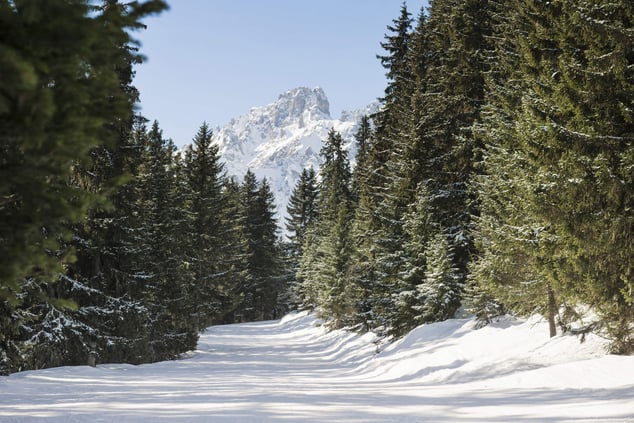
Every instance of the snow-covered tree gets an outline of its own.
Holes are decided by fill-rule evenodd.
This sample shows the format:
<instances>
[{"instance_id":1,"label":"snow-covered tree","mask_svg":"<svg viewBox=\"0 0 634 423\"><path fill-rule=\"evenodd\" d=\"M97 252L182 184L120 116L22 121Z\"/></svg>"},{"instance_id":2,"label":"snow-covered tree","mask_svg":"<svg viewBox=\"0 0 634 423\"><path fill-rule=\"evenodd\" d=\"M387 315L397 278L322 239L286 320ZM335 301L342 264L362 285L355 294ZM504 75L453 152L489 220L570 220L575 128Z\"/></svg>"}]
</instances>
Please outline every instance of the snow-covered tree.
<instances>
[{"instance_id":1,"label":"snow-covered tree","mask_svg":"<svg viewBox=\"0 0 634 423\"><path fill-rule=\"evenodd\" d=\"M283 266L282 253L277 233L278 229L275 214L274 196L266 179L258 183L257 178L251 171L247 171L240 187L240 218L239 225L243 242L240 253L241 278L236 291L238 298L235 314L238 321L251 321L271 319L276 318L283 310L279 301L280 297L287 289Z\"/></svg>"},{"instance_id":2,"label":"snow-covered tree","mask_svg":"<svg viewBox=\"0 0 634 423\"><path fill-rule=\"evenodd\" d=\"M188 237L185 249L188 253L187 261L194 275L192 288L190 286L191 297L194 301L191 319L195 325L197 332L218 320L222 314L221 303L223 280L222 254L223 240L221 236L222 220L222 193L224 173L224 166L221 162L217 146L212 143L212 130L204 122L199 129L191 145L186 150L183 165L183 169L186 185L187 214L189 218L187 231Z\"/></svg>"},{"instance_id":3,"label":"snow-covered tree","mask_svg":"<svg viewBox=\"0 0 634 423\"><path fill-rule=\"evenodd\" d=\"M288 216L286 219L286 227L291 247L291 254L295 257L301 256L306 234L312 223L316 221L318 214L317 206L318 188L318 182L314 169L312 168L303 169L299 179L290 196L287 208Z\"/></svg>"},{"instance_id":4,"label":"snow-covered tree","mask_svg":"<svg viewBox=\"0 0 634 423\"><path fill-rule=\"evenodd\" d=\"M350 261L352 250L350 239L350 228L352 197L350 189L351 173L347 153L344 149L342 136L333 129L329 133L320 152L323 162L320 171L321 180L319 186L318 207L319 213L317 221L309 230L305 240L303 255L298 273L301 285L300 289L306 296L304 303L308 299L314 303L306 305L318 308L323 317L329 320L332 327L343 327L352 323L356 315L355 309L356 297L352 283L349 277Z\"/></svg>"}]
</instances>

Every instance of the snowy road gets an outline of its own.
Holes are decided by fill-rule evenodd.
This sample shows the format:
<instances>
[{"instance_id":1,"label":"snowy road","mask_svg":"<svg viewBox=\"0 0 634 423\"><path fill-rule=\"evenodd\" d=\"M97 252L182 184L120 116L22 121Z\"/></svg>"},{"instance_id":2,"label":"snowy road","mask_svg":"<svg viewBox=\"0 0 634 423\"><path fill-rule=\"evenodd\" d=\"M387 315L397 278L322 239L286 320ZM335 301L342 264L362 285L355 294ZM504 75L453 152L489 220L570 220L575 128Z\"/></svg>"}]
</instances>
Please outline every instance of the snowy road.
<instances>
[{"instance_id":1,"label":"snowy road","mask_svg":"<svg viewBox=\"0 0 634 423\"><path fill-rule=\"evenodd\" d=\"M601 351L601 342L593 338L581 345L572 337L563 336L548 340L543 322L504 322L475 331L470 320L455 320L419 328L399 342L385 347L378 355L371 335L357 336L343 332L325 333L310 316L296 315L274 322L212 327L201 337L198 350L182 360L138 366L122 365L101 365L97 367L69 367L20 373L0 378L0 422L332 422L634 422L634 357L605 356Z\"/></svg>"}]
</instances>

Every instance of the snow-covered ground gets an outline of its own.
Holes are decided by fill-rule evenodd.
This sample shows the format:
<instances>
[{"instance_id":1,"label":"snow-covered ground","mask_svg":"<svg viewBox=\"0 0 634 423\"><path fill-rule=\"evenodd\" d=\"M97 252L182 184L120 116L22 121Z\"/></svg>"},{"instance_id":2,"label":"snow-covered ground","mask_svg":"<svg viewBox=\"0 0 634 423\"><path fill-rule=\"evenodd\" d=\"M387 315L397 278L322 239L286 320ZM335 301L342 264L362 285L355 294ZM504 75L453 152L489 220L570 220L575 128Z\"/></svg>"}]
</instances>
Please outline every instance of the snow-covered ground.
<instances>
[{"instance_id":1,"label":"snow-covered ground","mask_svg":"<svg viewBox=\"0 0 634 423\"><path fill-rule=\"evenodd\" d=\"M526 321L508 320L477 330L470 319L456 320L420 327L398 342L378 347L372 334L360 336L340 331L327 333L311 315L298 314L288 316L280 321L212 327L201 337L197 350L181 360L138 366L111 364L95 367L68 367L19 373L0 378L0 422L182 422L527 422L634 422L634 357L612 356L603 354L603 341L592 336L582 344L573 336L559 336L549 340L544 322L536 318Z\"/></svg>"}]
</instances>

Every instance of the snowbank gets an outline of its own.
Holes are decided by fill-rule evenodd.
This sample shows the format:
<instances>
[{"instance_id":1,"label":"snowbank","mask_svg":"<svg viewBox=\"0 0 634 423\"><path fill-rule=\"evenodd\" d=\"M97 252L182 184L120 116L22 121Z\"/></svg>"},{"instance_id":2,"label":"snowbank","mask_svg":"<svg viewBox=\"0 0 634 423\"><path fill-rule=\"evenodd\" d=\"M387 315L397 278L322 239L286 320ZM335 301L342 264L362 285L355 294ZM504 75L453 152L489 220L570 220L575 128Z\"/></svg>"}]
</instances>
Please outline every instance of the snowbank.
<instances>
[{"instance_id":1,"label":"snowbank","mask_svg":"<svg viewBox=\"0 0 634 423\"><path fill-rule=\"evenodd\" d=\"M211 327L201 337L198 349L182 360L137 366L109 364L91 367L69 367L20 373L0 378L0 422L61 421L84 422L152 422L156 421L245 422L420 422L634 422L634 357L606 356L602 339L590 335L582 345L573 335L548 338L547 324L538 317L524 321L507 319L478 330L471 319L460 319L419 327L402 339L378 350L375 337L371 334L360 336L342 331L327 332L313 316L303 313L286 316L278 321Z\"/></svg>"}]
</instances>

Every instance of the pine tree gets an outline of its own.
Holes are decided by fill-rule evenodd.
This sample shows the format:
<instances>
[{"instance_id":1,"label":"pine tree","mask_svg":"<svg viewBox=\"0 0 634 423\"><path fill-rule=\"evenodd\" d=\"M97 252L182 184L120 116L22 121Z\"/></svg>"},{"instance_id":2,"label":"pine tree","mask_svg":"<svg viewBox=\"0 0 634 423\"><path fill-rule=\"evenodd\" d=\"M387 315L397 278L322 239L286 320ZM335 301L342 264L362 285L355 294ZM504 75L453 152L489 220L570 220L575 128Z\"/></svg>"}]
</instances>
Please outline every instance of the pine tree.
<instances>
[{"instance_id":1,"label":"pine tree","mask_svg":"<svg viewBox=\"0 0 634 423\"><path fill-rule=\"evenodd\" d=\"M613 3L604 9L596 8L589 1L575 5L549 5L547 16L533 36L549 49L549 54L526 48L521 50L529 55L534 84L529 89L535 99L526 99L530 125L540 124L545 128L537 139L526 146L537 171L536 178L539 186L534 205L535 215L548 221L555 238L555 254L550 266L543 266L551 285L558 283L563 299L573 297L595 306L615 340L614 349L623 353L634 350L634 338L631 326L634 309L624 294L632 286L628 282L632 269L626 264L632 260L620 250L631 251L631 239L620 235L631 223L631 217L627 210L629 188L622 182L628 175L622 173L621 163L632 147L632 114L624 111L622 105L632 101L632 86L631 75L632 53L622 51L622 43L631 43L634 38L627 28L631 28L632 6L625 3ZM621 255L620 260L613 260L615 254Z\"/></svg>"},{"instance_id":2,"label":"pine tree","mask_svg":"<svg viewBox=\"0 0 634 423\"><path fill-rule=\"evenodd\" d=\"M389 118L384 115L389 115L389 110L393 102L398 102L402 93L399 87L409 74L409 61L408 63L410 33L412 20L411 15L405 3L401 7L399 17L393 21L393 26L389 25L387 28L390 34L385 36L385 41L380 44L385 51L386 55L376 55L382 65L386 70L386 76L388 80L388 85L385 90L385 95L381 100L386 106L383 113L380 112L379 125L388 125Z\"/></svg>"},{"instance_id":3,"label":"pine tree","mask_svg":"<svg viewBox=\"0 0 634 423\"><path fill-rule=\"evenodd\" d=\"M359 194L362 217L365 221L364 225L366 230L373 231L381 224L373 216L372 211L382 199L381 194L383 186L387 183L384 167L391 153L395 139L399 133L399 122L407 102L410 77L411 75L408 58L411 24L411 15L403 3L398 19L393 20L394 26L388 26L389 34L385 34L385 41L380 44L385 51L387 55L377 57L385 69L388 82L382 102L382 109L373 116L375 127L373 136L367 148L367 157L362 160L358 171L364 174L367 179Z\"/></svg>"},{"instance_id":4,"label":"pine tree","mask_svg":"<svg viewBox=\"0 0 634 423\"><path fill-rule=\"evenodd\" d=\"M328 320L331 327L343 327L355 323L358 293L350 277L350 263L352 251L350 236L350 228L352 196L350 190L351 173L347 153L343 148L343 138L332 128L320 152L323 162L320 171L321 179L319 189L318 205L319 215L317 222L310 228L305 241L303 255L298 273L304 295L313 302L312 306L318 307L321 315Z\"/></svg>"},{"instance_id":5,"label":"pine tree","mask_svg":"<svg viewBox=\"0 0 634 423\"><path fill-rule=\"evenodd\" d=\"M632 301L632 238L626 234L632 227L632 187L625 182L633 173L622 166L630 160L634 139L634 125L631 111L623 108L634 101L634 82L632 70L634 54L624 46L633 44L632 23L634 7L630 2L603 2L600 8L594 2L584 1L573 4L562 3L561 12L554 7L554 41L559 54L554 60L551 91L539 92L542 101L548 104L545 122L548 128L548 135L540 149L540 172L547 175L538 211L539 215L549 220L557 235L557 254L553 275L559 280L566 297L572 296L594 307L600 314L603 325L614 342L612 348L614 352L629 353L634 352L634 305ZM542 154L545 149L552 150L550 154Z\"/></svg>"},{"instance_id":6,"label":"pine tree","mask_svg":"<svg viewBox=\"0 0 634 423\"><path fill-rule=\"evenodd\" d=\"M306 300L301 291L301 284L298 279L297 275L300 259L304 253L303 249L306 242L308 232L318 218L317 203L318 192L317 179L314 169L312 168L304 169L291 195L287 208L286 227L288 234L288 246L287 250L288 264L290 274L289 281L289 302L296 307L302 307Z\"/></svg>"},{"instance_id":7,"label":"pine tree","mask_svg":"<svg viewBox=\"0 0 634 423\"><path fill-rule=\"evenodd\" d=\"M221 237L223 241L222 252L223 262L222 267L223 273L221 278L223 287L223 295L221 301L222 318L221 323L233 323L241 321L240 312L242 301L240 294L244 281L248 275L247 253L248 243L243 228L245 216L245 211L242 206L242 193L241 184L233 178L226 178L223 183L222 200L223 207L221 219Z\"/></svg>"},{"instance_id":8,"label":"pine tree","mask_svg":"<svg viewBox=\"0 0 634 423\"><path fill-rule=\"evenodd\" d=\"M394 335L401 335L415 324L410 317L415 307L422 307L421 301L442 300L445 311L433 313L439 318L451 317L460 304L460 293L467 277L467 266L473 250L470 228L470 216L478 213L468 188L473 173L477 140L471 129L478 118L484 99L484 75L487 65L483 55L490 30L488 1L474 1L460 2L439 0L432 2L429 17L421 12L415 31L408 34L405 61L389 82L385 105L377 124L376 139L384 154L381 162L376 161L371 165L373 178L368 181L373 196L360 199L359 212L366 216L365 222L358 221L355 232L361 238L368 233L371 245L361 245L357 261L369 260L374 268L361 273L370 274L373 280L366 291L375 325ZM441 244L448 248L444 254L436 253L434 257L451 258L450 277L443 281L454 285L446 291L454 295L450 301L432 296L423 297L416 294L424 281L441 280L423 277L427 273L424 248L438 248L433 239L448 241ZM428 206L420 211L431 215L415 217L427 222L429 234L418 234L411 231L422 224L406 223L412 207L422 196ZM422 238L431 244L413 245Z\"/></svg>"},{"instance_id":9,"label":"pine tree","mask_svg":"<svg viewBox=\"0 0 634 423\"><path fill-rule=\"evenodd\" d=\"M258 204L260 208L260 226L259 231L260 242L259 249L256 253L259 258L261 271L260 276L264 287L260 308L260 320L279 318L288 311L282 299L288 290L287 270L284 266L283 253L278 232L279 228L277 223L275 197L268 181L265 177L259 184L258 195Z\"/></svg>"},{"instance_id":10,"label":"pine tree","mask_svg":"<svg viewBox=\"0 0 634 423\"><path fill-rule=\"evenodd\" d=\"M393 303L393 308L386 317L390 323L388 333L394 336L401 336L418 325L429 321L422 312L425 302L429 300L428 296L424 295L421 288L425 282L425 275L431 265L428 261L428 249L434 248L433 238L439 231L432 221L433 212L429 195L422 183L418 189L415 198L402 218L404 235L403 254L403 266L398 279L391 294Z\"/></svg>"},{"instance_id":11,"label":"pine tree","mask_svg":"<svg viewBox=\"0 0 634 423\"><path fill-rule=\"evenodd\" d=\"M528 110L523 103L533 72L523 66L530 66L531 61L525 60L522 45L528 46L522 39L530 40L531 49L552 54L547 35L540 43L533 35L541 27L530 21L534 18L545 19L546 15L540 13L532 14L542 7L531 3L530 9L500 2L496 7L496 25L498 29L496 50L497 70L490 78L488 100L480 129L485 145L483 157L483 174L473 181L478 194L480 203L480 215L476 220L476 234L481 255L472 267L473 277L480 285L481 297L494 296L507 308L515 313L526 314L537 311L550 318L551 335L554 335L554 316L548 312L554 307L549 302L560 289L549 282L539 263L546 263L554 252L554 239L549 223L531 211L534 194L539 191L535 177L537 169L523 143L531 143L534 136L539 136L539 129L526 124Z\"/></svg>"},{"instance_id":12,"label":"pine tree","mask_svg":"<svg viewBox=\"0 0 634 423\"><path fill-rule=\"evenodd\" d=\"M343 203L348 203L351 197L350 188L351 172L349 163L347 153L344 149L344 142L340 133L336 132L333 127L329 132L327 137L320 151L320 155L323 161L320 170L320 182L318 202L318 208L320 217L324 217L322 221L336 221L338 214L338 207Z\"/></svg>"},{"instance_id":13,"label":"pine tree","mask_svg":"<svg viewBox=\"0 0 634 423\"><path fill-rule=\"evenodd\" d=\"M381 47L387 52L385 56L377 55L385 69L388 82L382 102L382 109L374 115L375 130L373 139L368 148L366 164L368 169L360 168L367 176L367 190L363 193L367 196L370 203L369 207L376 209L378 205L383 199L381 193L383 187L390 183L390 173L385 168L387 162L394 153L394 149L398 147L403 127L403 119L409 104L412 77L409 56L412 18L404 3L401 8L400 17L393 21L394 26L387 26L391 34L385 36L385 42L381 43ZM374 226L380 226L382 222L374 222Z\"/></svg>"},{"instance_id":14,"label":"pine tree","mask_svg":"<svg viewBox=\"0 0 634 423\"><path fill-rule=\"evenodd\" d=\"M352 174L351 185L351 193L353 201L353 216L350 229L351 244L352 248L349 267L350 282L356 284L358 295L357 304L355 305L356 313L355 321L365 330L369 329L373 320L371 312L371 302L369 298L370 289L374 280L371 263L366 255L367 251L360 248L364 241L369 241L364 227L371 222L372 217L370 204L371 196L369 181L372 170L369 163L370 157L370 150L374 137L374 132L370 117L364 114L359 123L359 127L355 135L357 146L356 163Z\"/></svg>"},{"instance_id":15,"label":"pine tree","mask_svg":"<svg viewBox=\"0 0 634 423\"><path fill-rule=\"evenodd\" d=\"M573 28L560 42L564 45L562 77L565 86L559 91L567 97L565 111L569 121L558 121L555 130L574 140L574 150L579 156L565 159L560 166L571 170L566 190L570 195L569 210L555 215L555 222L563 228L561 234L572 253L564 276L568 286L574 286L580 280L585 282L574 291L581 294L582 301L596 307L604 321L604 326L613 341L612 351L622 353L634 353L634 264L634 251L631 234L634 227L633 202L634 124L631 110L624 105L634 103L634 55L630 47L634 42L633 28L634 6L628 1L602 2L602 8L589 0L573 4L566 4L565 15ZM574 178L582 178L583 182L577 183Z\"/></svg>"},{"instance_id":16,"label":"pine tree","mask_svg":"<svg viewBox=\"0 0 634 423\"><path fill-rule=\"evenodd\" d=\"M382 171L385 178L381 199L375 207L374 213L380 223L373 253L377 279L376 286L381 287L375 295L375 303L380 307L374 312L380 321L380 325L390 335L400 336L413 327L415 319L408 319L409 313L403 308L412 301L412 281L405 278L405 274L411 274L412 270L407 268L409 261L405 247L408 243L407 232L404 227L406 214L414 200L418 183L421 153L417 149L416 137L412 135L418 127L420 116L424 113L415 101L421 87L420 82L425 79L425 56L428 52L424 50L425 29L426 17L421 11L416 28L410 36L408 45L406 74L401 75L400 82L397 86L400 92L398 101L393 101L389 111L395 120L393 125L384 129L383 136L390 139L392 147Z\"/></svg>"},{"instance_id":17,"label":"pine tree","mask_svg":"<svg viewBox=\"0 0 634 423\"><path fill-rule=\"evenodd\" d=\"M95 208L103 209L114 181L80 178L81 170L111 159L104 152L112 151L129 130L137 93L130 84L132 64L142 59L131 46L130 29L141 28L140 19L165 8L164 1L151 1L124 6L111 2L99 8L82 1L33 4L27 2L3 2L0 6L0 35L4 48L0 65L4 74L0 110L1 155L0 164L0 191L5 200L0 210L0 249L3 255L0 276L0 298L3 303L0 343L3 371L63 364L85 362L87 350L86 340L94 337L98 327L84 324L76 305L92 294L92 302L110 307L133 306L132 302L120 301L91 287L88 281L78 281L60 273L68 272L75 255L72 248L78 238L72 235Z\"/></svg>"},{"instance_id":18,"label":"pine tree","mask_svg":"<svg viewBox=\"0 0 634 423\"><path fill-rule=\"evenodd\" d=\"M436 225L444 229L455 268L459 269L458 285L466 281L467 266L473 251L470 230L471 215L477 215L477 206L469 194L468 186L473 175L478 141L471 128L479 118L481 107L484 101L484 75L489 70L484 55L491 30L489 1L475 0L466 1L438 0L432 3L425 31L429 34L424 44L429 51L425 64L426 80L418 105L423 111L417 124L414 154L419 178L413 183L425 183L430 196L435 214L432 218Z\"/></svg>"},{"instance_id":19,"label":"pine tree","mask_svg":"<svg viewBox=\"0 0 634 423\"><path fill-rule=\"evenodd\" d=\"M2 138L0 169L0 192L4 200L0 212L0 231L2 263L0 273L0 297L14 304L19 287L25 277L36 275L50 281L55 280L64 263L72 261L72 253L53 256L48 252L59 250L60 242L71 237L66 223L81 221L90 207L101 200L101 196L90 194L80 187L67 183L76 165L90 162L89 150L98 145L113 143L113 135L106 124L120 118L127 120L135 98L123 87L118 70L139 59L137 55L122 47L131 41L126 29L139 27L138 20L148 14L157 12L166 7L161 0L135 4L121 10L111 11L104 9L92 15L89 2L77 0L61 3L32 4L27 2L3 2L0 6L0 34L4 50L2 56L2 97L0 101L0 131ZM63 35L64 42L56 42Z\"/></svg>"},{"instance_id":20,"label":"pine tree","mask_svg":"<svg viewBox=\"0 0 634 423\"><path fill-rule=\"evenodd\" d=\"M506 59L501 61L507 77L492 81L490 108L484 130L495 137L488 140L484 163L486 172L478 183L484 209L477 230L484 254L475 267L476 279L512 310L529 313L537 309L549 318L551 336L556 333L555 319L560 304L590 304L601 314L602 322L614 338L615 351L631 351L632 305L627 293L631 259L621 251L631 251L631 239L615 234L626 233L631 218L627 212L627 177L622 166L631 151L632 119L621 105L631 100L632 88L627 76L633 56L619 47L632 37L625 28L631 25L632 5L618 2L602 8L590 2L575 4L534 1L527 6L504 5L499 8L507 13L499 21L507 44L499 47ZM516 59L509 63L507 51L513 51Z\"/></svg>"},{"instance_id":21,"label":"pine tree","mask_svg":"<svg viewBox=\"0 0 634 423\"><path fill-rule=\"evenodd\" d=\"M368 167L367 162L369 158L369 149L373 132L370 119L368 115L363 115L359 123L359 126L354 136L356 143L356 151L357 151L355 159L356 164L352 173L351 187L351 191L355 204L355 209L358 204L362 189L366 186L368 177Z\"/></svg>"},{"instance_id":22,"label":"pine tree","mask_svg":"<svg viewBox=\"0 0 634 423\"><path fill-rule=\"evenodd\" d=\"M184 264L185 259L178 234L180 229L179 220L185 210L179 208L174 163L175 147L171 140L165 140L156 120L148 134L148 145L144 152L144 160L138 175L139 202L138 213L143 220L137 248L142 251L143 274L146 278L143 290L143 302L149 313L149 335L152 354L159 359L173 358L181 352L195 348L198 334L188 321L190 316L186 313L188 302L194 300L187 297L187 290L189 275Z\"/></svg>"},{"instance_id":23,"label":"pine tree","mask_svg":"<svg viewBox=\"0 0 634 423\"><path fill-rule=\"evenodd\" d=\"M307 230L317 218L317 202L318 190L316 173L312 167L307 169L303 169L299 179L289 199L287 209L288 217L286 217L286 228L291 246L293 256L297 257L301 256L304 242Z\"/></svg>"},{"instance_id":24,"label":"pine tree","mask_svg":"<svg viewBox=\"0 0 634 423\"><path fill-rule=\"evenodd\" d=\"M356 318L366 328L379 328L387 325L385 318L387 311L393 308L391 300L391 289L395 279L396 266L392 259L398 242L393 236L393 212L385 201L386 187L390 182L390 171L385 167L400 139L402 127L400 123L409 105L411 70L408 59L412 17L404 3L397 18L390 27L381 46L387 54L377 56L386 71L388 82L382 102L382 109L373 117L375 129L367 147L367 157L358 163L355 172L364 177L358 188L358 203L355 210L354 223L351 229L355 247L351 261L352 274L356 285L361 293L357 306L358 314Z\"/></svg>"},{"instance_id":25,"label":"pine tree","mask_svg":"<svg viewBox=\"0 0 634 423\"><path fill-rule=\"evenodd\" d=\"M222 313L221 306L223 294L221 290L223 271L221 264L223 241L220 237L222 212L223 165L220 161L217 145L212 143L212 130L204 122L199 129L191 145L186 150L183 166L186 182L186 197L189 219L187 231L189 242L186 248L190 255L187 259L193 275L193 285L189 289L189 297L196 300L192 307L191 316L196 332L221 319Z\"/></svg>"},{"instance_id":26,"label":"pine tree","mask_svg":"<svg viewBox=\"0 0 634 423\"><path fill-rule=\"evenodd\" d=\"M257 245L258 240L255 233L260 218L259 213L260 211L257 199L258 185L257 178L253 172L248 169L239 188L239 203L241 220L239 223L239 229L241 233L240 263L239 266L243 272L243 276L239 282L238 293L239 299L236 311L237 321L241 322L250 321L255 321L257 312L255 305L259 290L263 288L257 285L259 281L256 268L257 262L254 249Z\"/></svg>"},{"instance_id":27,"label":"pine tree","mask_svg":"<svg viewBox=\"0 0 634 423\"><path fill-rule=\"evenodd\" d=\"M281 254L281 250L278 242L274 200L272 192L266 178L260 184L250 170L246 173L240 189L241 227L242 235L244 240L241 263L244 267L243 278L238 289L240 301L236 311L236 315L239 321L255 321L276 318L282 311L279 306L279 298L285 291Z\"/></svg>"},{"instance_id":28,"label":"pine tree","mask_svg":"<svg viewBox=\"0 0 634 423\"><path fill-rule=\"evenodd\" d=\"M318 283L317 302L319 306L319 314L327 320L330 328L340 328L354 326L357 322L357 306L360 296L360 292L350 275L351 244L350 235L350 211L348 202L344 202L336 209L337 213L334 221L329 222L329 228L322 228L324 232L317 247L318 258L316 262Z\"/></svg>"},{"instance_id":29,"label":"pine tree","mask_svg":"<svg viewBox=\"0 0 634 423\"><path fill-rule=\"evenodd\" d=\"M75 318L91 330L84 336L94 345L93 350L98 352L100 361L125 361L138 363L148 359L148 343L149 332L147 310L142 301L145 278L141 266L143 262L138 241L138 231L142 224L138 214L138 187L136 177L142 162L143 152L147 145L147 134L143 119L136 119L135 128L128 133L121 129L119 141L114 148L98 148L93 153L93 166L78 176L85 177L86 184L95 190L107 190L113 181L124 181L115 189L110 191L108 198L110 206L93 210L89 217L82 225L75 228L75 245L78 261L67 269L67 279L63 279L57 296L63 298L66 292L77 301L79 308ZM72 342L85 343L84 339L76 339Z\"/></svg>"},{"instance_id":30,"label":"pine tree","mask_svg":"<svg viewBox=\"0 0 634 423\"><path fill-rule=\"evenodd\" d=\"M460 304L462 295L462 286L456 281L461 277L460 272L455 266L448 241L443 233L437 233L430 241L425 252L426 269L422 283L417 286L417 294L422 300L419 310L419 318L421 322L428 323L442 321L452 317Z\"/></svg>"}]
</instances>

